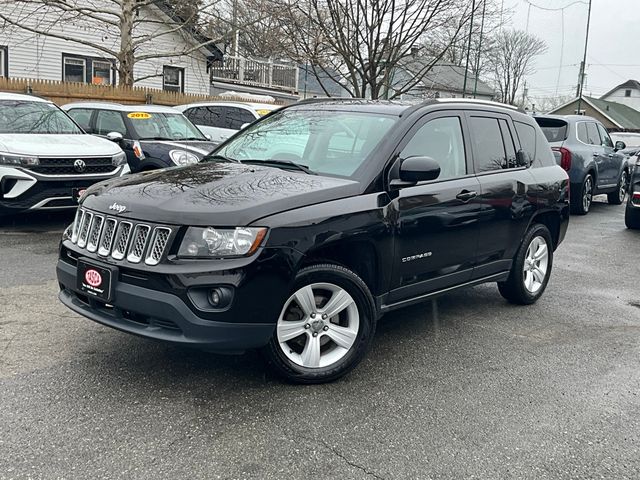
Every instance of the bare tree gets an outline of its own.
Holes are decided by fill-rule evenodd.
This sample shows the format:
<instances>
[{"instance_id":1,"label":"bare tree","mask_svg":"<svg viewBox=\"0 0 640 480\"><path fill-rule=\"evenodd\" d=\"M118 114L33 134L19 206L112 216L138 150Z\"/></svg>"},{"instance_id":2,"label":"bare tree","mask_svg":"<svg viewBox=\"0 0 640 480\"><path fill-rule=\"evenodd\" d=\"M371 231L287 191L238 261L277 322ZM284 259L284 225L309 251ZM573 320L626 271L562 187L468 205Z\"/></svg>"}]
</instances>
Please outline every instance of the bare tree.
<instances>
[{"instance_id":1,"label":"bare tree","mask_svg":"<svg viewBox=\"0 0 640 480\"><path fill-rule=\"evenodd\" d=\"M301 62L308 62L317 75L343 84L352 97L395 98L412 89L433 66L438 63L462 30L469 17L470 2L461 0L271 0L272 9L281 19L280 26L288 38L292 39L290 56ZM409 77L399 81L394 76L394 71L419 53L424 53L422 66ZM427 49L424 45L431 45L444 27L452 30L449 40L437 49Z\"/></svg>"},{"instance_id":2,"label":"bare tree","mask_svg":"<svg viewBox=\"0 0 640 480\"><path fill-rule=\"evenodd\" d=\"M515 30L505 30L495 35L492 41L491 47L488 51L489 72L502 102L515 105L517 93L525 76L534 72L532 63L535 57L546 52L547 48L544 41L523 31Z\"/></svg>"},{"instance_id":3,"label":"bare tree","mask_svg":"<svg viewBox=\"0 0 640 480\"><path fill-rule=\"evenodd\" d=\"M115 60L120 85L131 86L142 78L134 78L134 67L139 62L158 58L188 56L214 43L216 39L207 38L201 34L201 26L207 23L206 16L218 0L0 0L0 32L11 26L36 34L59 39L92 48ZM71 23L79 25L94 33L93 38L75 36L65 32L65 25ZM163 49L158 42L176 34L188 38L188 42Z\"/></svg>"}]
</instances>

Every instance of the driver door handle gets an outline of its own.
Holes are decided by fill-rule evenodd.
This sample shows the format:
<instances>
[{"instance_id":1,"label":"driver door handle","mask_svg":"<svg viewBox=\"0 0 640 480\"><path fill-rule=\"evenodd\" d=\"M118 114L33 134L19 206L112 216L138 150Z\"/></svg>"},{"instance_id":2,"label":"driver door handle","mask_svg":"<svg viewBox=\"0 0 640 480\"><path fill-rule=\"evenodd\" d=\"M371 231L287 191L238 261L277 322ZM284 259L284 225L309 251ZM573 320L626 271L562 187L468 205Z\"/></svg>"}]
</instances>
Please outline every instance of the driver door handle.
<instances>
[{"instance_id":1,"label":"driver door handle","mask_svg":"<svg viewBox=\"0 0 640 480\"><path fill-rule=\"evenodd\" d=\"M476 197L477 196L477 192L473 191L464 190L457 195L456 194L456 198L464 202L466 202Z\"/></svg>"}]
</instances>

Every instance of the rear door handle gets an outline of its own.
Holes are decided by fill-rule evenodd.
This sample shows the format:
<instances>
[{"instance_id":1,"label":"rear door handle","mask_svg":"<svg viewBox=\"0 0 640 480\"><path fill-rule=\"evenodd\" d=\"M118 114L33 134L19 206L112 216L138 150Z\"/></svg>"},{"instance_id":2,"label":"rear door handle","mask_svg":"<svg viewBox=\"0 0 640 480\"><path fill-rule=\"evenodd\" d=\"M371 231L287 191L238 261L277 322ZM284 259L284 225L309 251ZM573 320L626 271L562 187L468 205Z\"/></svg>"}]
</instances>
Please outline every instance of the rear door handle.
<instances>
[{"instance_id":1,"label":"rear door handle","mask_svg":"<svg viewBox=\"0 0 640 480\"><path fill-rule=\"evenodd\" d=\"M456 198L464 202L466 202L476 197L478 193L474 191L470 191L464 190L457 195L456 194Z\"/></svg>"}]
</instances>

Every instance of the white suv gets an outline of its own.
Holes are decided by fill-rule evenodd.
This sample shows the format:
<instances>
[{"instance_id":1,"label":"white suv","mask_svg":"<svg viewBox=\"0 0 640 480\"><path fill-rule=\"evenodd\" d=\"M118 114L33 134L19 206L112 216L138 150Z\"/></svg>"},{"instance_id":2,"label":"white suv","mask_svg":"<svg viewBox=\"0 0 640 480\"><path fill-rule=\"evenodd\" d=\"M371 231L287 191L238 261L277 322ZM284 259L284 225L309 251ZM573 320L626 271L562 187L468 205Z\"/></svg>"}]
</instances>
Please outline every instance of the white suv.
<instances>
[{"instance_id":1,"label":"white suv","mask_svg":"<svg viewBox=\"0 0 640 480\"><path fill-rule=\"evenodd\" d=\"M99 181L123 175L130 171L123 151L116 143L87 134L64 112L50 101L27 95L7 93L0 93L0 216L27 210L75 208L80 194L89 186Z\"/></svg>"}]
</instances>

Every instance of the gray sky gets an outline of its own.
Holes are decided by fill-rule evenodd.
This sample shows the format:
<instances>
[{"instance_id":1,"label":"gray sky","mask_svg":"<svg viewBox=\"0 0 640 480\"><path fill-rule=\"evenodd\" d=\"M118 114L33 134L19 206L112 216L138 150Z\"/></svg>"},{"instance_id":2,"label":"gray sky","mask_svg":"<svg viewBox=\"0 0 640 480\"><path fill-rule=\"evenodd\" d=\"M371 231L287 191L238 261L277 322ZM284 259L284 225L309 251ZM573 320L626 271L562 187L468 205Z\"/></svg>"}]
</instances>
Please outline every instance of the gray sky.
<instances>
[{"instance_id":1,"label":"gray sky","mask_svg":"<svg viewBox=\"0 0 640 480\"><path fill-rule=\"evenodd\" d=\"M504 0L505 7L512 7L514 13L509 26L524 30L528 27L528 31L547 42L548 51L545 55L538 57L535 63L536 73L528 78L529 94L530 98L560 95L575 95L580 61L582 60L588 7L588 0L581 0L561 11L547 11L534 7L529 8L529 3L545 8L561 8L572 4L577 0ZM585 94L599 96L628 79L640 79L640 0L592 0L591 26L587 58L587 80ZM564 43L562 32L564 15Z\"/></svg>"}]
</instances>

